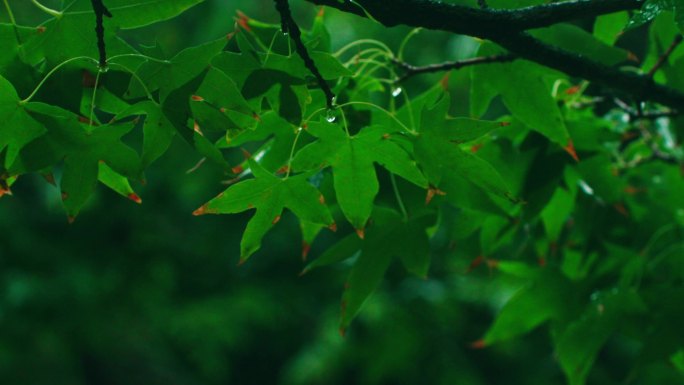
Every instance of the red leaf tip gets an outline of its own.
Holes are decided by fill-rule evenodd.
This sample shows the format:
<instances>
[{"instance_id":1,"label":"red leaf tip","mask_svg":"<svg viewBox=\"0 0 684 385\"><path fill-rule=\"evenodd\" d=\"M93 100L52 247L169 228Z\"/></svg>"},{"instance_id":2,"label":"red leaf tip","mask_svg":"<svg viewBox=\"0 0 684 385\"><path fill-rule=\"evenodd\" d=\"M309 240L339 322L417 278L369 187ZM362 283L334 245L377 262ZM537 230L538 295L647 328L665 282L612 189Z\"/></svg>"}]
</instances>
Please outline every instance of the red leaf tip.
<instances>
[{"instance_id":1,"label":"red leaf tip","mask_svg":"<svg viewBox=\"0 0 684 385\"><path fill-rule=\"evenodd\" d=\"M577 154L573 143L572 140L569 140L567 145L564 148L565 151L577 162L579 162L580 161Z\"/></svg>"},{"instance_id":2,"label":"red leaf tip","mask_svg":"<svg viewBox=\"0 0 684 385\"><path fill-rule=\"evenodd\" d=\"M204 205L194 211L193 212L193 216L198 216L203 215L208 213L206 205Z\"/></svg>"},{"instance_id":3,"label":"red leaf tip","mask_svg":"<svg viewBox=\"0 0 684 385\"><path fill-rule=\"evenodd\" d=\"M488 346L484 340L485 339L481 339L471 343L469 346L473 349L483 349Z\"/></svg>"},{"instance_id":4,"label":"red leaf tip","mask_svg":"<svg viewBox=\"0 0 684 385\"><path fill-rule=\"evenodd\" d=\"M138 204L142 204L142 199L135 193L129 193L127 197L131 200Z\"/></svg>"}]
</instances>

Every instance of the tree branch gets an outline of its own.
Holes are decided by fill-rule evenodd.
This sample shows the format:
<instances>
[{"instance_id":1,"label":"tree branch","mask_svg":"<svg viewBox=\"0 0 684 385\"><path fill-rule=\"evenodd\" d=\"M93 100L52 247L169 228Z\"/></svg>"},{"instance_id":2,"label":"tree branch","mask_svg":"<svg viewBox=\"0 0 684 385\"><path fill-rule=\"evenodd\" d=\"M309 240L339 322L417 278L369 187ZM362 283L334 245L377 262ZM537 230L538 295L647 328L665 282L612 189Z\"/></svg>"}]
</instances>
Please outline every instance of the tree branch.
<instances>
[{"instance_id":1,"label":"tree branch","mask_svg":"<svg viewBox=\"0 0 684 385\"><path fill-rule=\"evenodd\" d=\"M289 35L295 44L295 47L298 54L303 60L305 65L314 76L325 95L327 107L330 109L334 108L334 104L335 96L330 87L325 80L309 54L301 38L301 31L291 15L288 0L274 0L275 2L276 8L280 15L282 32Z\"/></svg>"},{"instance_id":2,"label":"tree branch","mask_svg":"<svg viewBox=\"0 0 684 385\"><path fill-rule=\"evenodd\" d=\"M388 27L402 24L431 29L445 30L456 33L485 38L508 33L546 27L560 23L585 18L589 18L625 10L637 10L643 5L645 0L618 0L570 1L513 9L474 8L431 0L362 0L338 2L338 0L306 0L314 4L330 6L349 13L365 16L364 9L376 19Z\"/></svg>"},{"instance_id":3,"label":"tree branch","mask_svg":"<svg viewBox=\"0 0 684 385\"><path fill-rule=\"evenodd\" d=\"M402 61L395 59L393 61L396 65L403 69L406 72L396 80L396 84L404 81L411 77L421 74L453 70L457 70L464 67L483 64L496 63L503 63L512 61L517 58L515 55L507 54L498 55L482 57L478 57L464 60L447 62L422 66L414 66Z\"/></svg>"},{"instance_id":4,"label":"tree branch","mask_svg":"<svg viewBox=\"0 0 684 385\"><path fill-rule=\"evenodd\" d=\"M643 4L643 0L613 0L566 2L509 10L478 9L448 4L430 0L358 0L354 3L350 2L339 3L335 0L306 0L315 4L328 5L349 13L365 16L364 9L385 26L405 25L468 35L493 41L517 56L560 71L568 75L585 79L618 91L628 94L636 99L654 101L684 111L684 94L674 89L654 83L650 77L622 71L593 61L581 56L544 43L524 32L523 30L545 26L583 17L591 17L622 10L637 9ZM362 5L362 9L355 3Z\"/></svg>"}]
</instances>

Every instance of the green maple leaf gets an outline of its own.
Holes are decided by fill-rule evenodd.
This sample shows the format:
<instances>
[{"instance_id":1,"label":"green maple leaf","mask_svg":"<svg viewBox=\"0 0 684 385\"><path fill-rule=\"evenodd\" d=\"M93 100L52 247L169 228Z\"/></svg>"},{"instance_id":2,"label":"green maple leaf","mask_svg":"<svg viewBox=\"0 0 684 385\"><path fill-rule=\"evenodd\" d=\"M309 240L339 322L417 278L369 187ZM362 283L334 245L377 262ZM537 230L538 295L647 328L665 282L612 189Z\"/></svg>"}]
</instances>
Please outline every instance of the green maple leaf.
<instances>
[{"instance_id":1,"label":"green maple leaf","mask_svg":"<svg viewBox=\"0 0 684 385\"><path fill-rule=\"evenodd\" d=\"M101 162L106 164L113 171L128 178L135 179L140 178L140 163L137 153L121 141L122 136L131 131L135 125L131 123L93 127L83 125L77 115L58 107L39 103L28 103L27 107L36 119L42 122L48 130L46 135L26 147L28 158L44 158L44 164L33 167L46 167L63 160L64 164L60 185L64 205L68 216L72 219L77 215L90 196L97 182ZM103 179L112 180L104 174Z\"/></svg>"},{"instance_id":2,"label":"green maple leaf","mask_svg":"<svg viewBox=\"0 0 684 385\"><path fill-rule=\"evenodd\" d=\"M153 161L157 159L169 148L176 133L176 130L173 125L163 113L160 105L153 101L147 100L131 106L118 114L115 118L115 121L128 116L140 114L145 114L146 116L143 126L143 133L144 137L143 141L142 162L143 167L150 165Z\"/></svg>"},{"instance_id":3,"label":"green maple leaf","mask_svg":"<svg viewBox=\"0 0 684 385\"><path fill-rule=\"evenodd\" d=\"M330 248L322 255L305 267L303 274L315 268L342 261L360 253L354 265L346 282L342 302L341 333L345 330L361 309L364 303L380 284L393 258L398 256L406 270L423 278L427 276L430 260L430 249L427 228L435 224L436 218L434 212L422 212L409 219L402 218L400 214L393 210L376 206L372 216L372 223L369 227L366 237L362 240L353 234L345 238Z\"/></svg>"},{"instance_id":4,"label":"green maple leaf","mask_svg":"<svg viewBox=\"0 0 684 385\"><path fill-rule=\"evenodd\" d=\"M11 83L0 75L0 123L0 152L7 149L4 159L4 163L5 168L9 168L15 160L22 147L41 135L46 131L44 127L30 116L26 109L25 104L21 103L20 99Z\"/></svg>"},{"instance_id":5,"label":"green maple leaf","mask_svg":"<svg viewBox=\"0 0 684 385\"><path fill-rule=\"evenodd\" d=\"M332 227L334 221L324 201L322 194L307 181L308 175L304 174L282 178L278 178L264 169L254 160L250 160L249 164L255 178L240 182L232 186L194 212L194 215L237 213L252 209L256 209L254 216L250 219L244 232L241 243L241 263L245 262L250 256L260 248L262 239L265 235L280 219L283 210L287 208L302 220Z\"/></svg>"},{"instance_id":6,"label":"green maple leaf","mask_svg":"<svg viewBox=\"0 0 684 385\"><path fill-rule=\"evenodd\" d=\"M363 128L357 135L349 136L336 125L327 123L310 123L307 132L320 139L308 145L298 152L291 165L298 170L310 170L328 166L332 167L336 196L341 209L347 219L361 234L372 211L374 201L379 189L374 163L378 163L391 172L421 187L427 187L427 181L407 152L393 141L383 126L371 126Z\"/></svg>"},{"instance_id":7,"label":"green maple leaf","mask_svg":"<svg viewBox=\"0 0 684 385\"><path fill-rule=\"evenodd\" d=\"M140 84L140 79L144 82L147 90L152 92L160 89L160 100L163 102L172 91L182 86L190 81L205 70L208 66L210 61L223 50L227 43L227 38L222 38L194 47L186 48L169 60L147 61L138 67L136 71L137 77L131 78L130 91L130 96L135 97L145 96L144 90Z\"/></svg>"},{"instance_id":8,"label":"green maple leaf","mask_svg":"<svg viewBox=\"0 0 684 385\"><path fill-rule=\"evenodd\" d=\"M463 181L467 181L492 194L510 199L509 189L501 175L491 164L471 153L459 148L458 143L474 139L506 123L478 121L467 119L447 119L447 112L449 105L449 98L445 95L433 109L424 111L422 115L421 129L414 141L415 156L430 182L448 194L451 191L459 189Z\"/></svg>"},{"instance_id":9,"label":"green maple leaf","mask_svg":"<svg viewBox=\"0 0 684 385\"><path fill-rule=\"evenodd\" d=\"M123 29L131 29L143 27L152 24L175 17L190 8L204 1L205 0L106 0L104 2L108 9L113 14L112 21L116 27ZM94 19L92 5L89 0L77 0L70 3L65 10L65 15L68 14L76 16L84 15Z\"/></svg>"}]
</instances>

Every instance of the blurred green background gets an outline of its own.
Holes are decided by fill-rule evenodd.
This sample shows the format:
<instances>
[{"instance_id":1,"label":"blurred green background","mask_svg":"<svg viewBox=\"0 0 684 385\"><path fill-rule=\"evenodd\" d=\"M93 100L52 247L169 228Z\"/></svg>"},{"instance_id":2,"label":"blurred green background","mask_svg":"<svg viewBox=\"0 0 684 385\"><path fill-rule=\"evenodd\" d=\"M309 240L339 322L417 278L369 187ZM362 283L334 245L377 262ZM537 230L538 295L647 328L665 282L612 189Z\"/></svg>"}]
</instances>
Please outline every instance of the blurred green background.
<instances>
[{"instance_id":1,"label":"blurred green background","mask_svg":"<svg viewBox=\"0 0 684 385\"><path fill-rule=\"evenodd\" d=\"M200 157L179 139L168 154L147 173L148 185L135 187L145 201L141 207L102 188L74 224L68 226L57 190L38 177L24 177L14 186L14 195L0 201L0 384L122 384L465 384L563 384L564 378L556 365L546 331L537 331L523 338L479 351L468 345L481 337L502 304L518 286L483 268L465 275L468 260L456 257L439 233L434 242L433 264L428 281L409 276L396 265L343 339L338 333L339 301L348 266L334 266L298 278L302 266L299 226L287 215L265 239L264 248L245 265L237 268L240 235L249 215L192 217L191 212L224 188L219 182L225 177L208 163L187 175ZM209 0L176 19L141 30L127 31L122 35L133 44L159 44L170 53L213 39L232 30L237 9L258 20L278 22L272 0ZM414 40L407 52L408 62L427 63L470 56L477 45L469 38L425 31ZM360 38L378 38L396 50L409 28L386 29L372 22L327 10L328 25L336 48ZM594 381L604 384L628 369L618 367L625 347L608 343L594 371ZM36 25L44 18L25 0L10 0L20 23ZM305 28L319 9L302 1L292 0L295 16ZM440 74L413 79L408 88L414 93L436 81ZM339 236L326 232L313 247L312 258ZM456 97L467 90L466 76L453 73ZM467 102L457 104L455 114L467 110ZM60 1L44 1L58 8Z\"/></svg>"}]
</instances>

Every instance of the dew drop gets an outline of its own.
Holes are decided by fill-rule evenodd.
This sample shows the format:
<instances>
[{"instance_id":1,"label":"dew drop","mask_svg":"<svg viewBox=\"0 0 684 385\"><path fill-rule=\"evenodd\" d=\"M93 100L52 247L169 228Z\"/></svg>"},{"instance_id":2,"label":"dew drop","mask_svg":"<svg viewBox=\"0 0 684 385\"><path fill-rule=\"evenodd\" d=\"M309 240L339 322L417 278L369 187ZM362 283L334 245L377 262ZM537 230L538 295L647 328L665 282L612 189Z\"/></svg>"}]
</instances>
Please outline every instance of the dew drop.
<instances>
[{"instance_id":1,"label":"dew drop","mask_svg":"<svg viewBox=\"0 0 684 385\"><path fill-rule=\"evenodd\" d=\"M397 97L402 93L403 89L400 87L393 87L391 92L392 96L396 98Z\"/></svg>"},{"instance_id":2,"label":"dew drop","mask_svg":"<svg viewBox=\"0 0 684 385\"><path fill-rule=\"evenodd\" d=\"M327 112L326 116L326 120L330 123L331 123L335 122L336 118L337 118L334 109L328 109Z\"/></svg>"}]
</instances>

